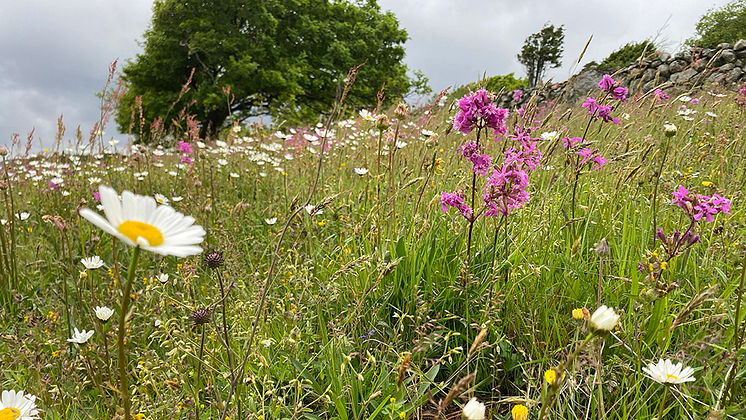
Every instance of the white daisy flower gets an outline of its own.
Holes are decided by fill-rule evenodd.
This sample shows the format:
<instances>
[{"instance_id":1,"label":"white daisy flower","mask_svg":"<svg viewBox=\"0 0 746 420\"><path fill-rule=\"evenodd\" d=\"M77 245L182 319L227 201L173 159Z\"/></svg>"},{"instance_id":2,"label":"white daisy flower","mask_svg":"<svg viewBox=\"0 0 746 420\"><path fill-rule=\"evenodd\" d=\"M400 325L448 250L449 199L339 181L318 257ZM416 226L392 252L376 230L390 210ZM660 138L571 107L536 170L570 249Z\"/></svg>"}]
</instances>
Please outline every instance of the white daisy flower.
<instances>
[{"instance_id":1,"label":"white daisy flower","mask_svg":"<svg viewBox=\"0 0 746 420\"><path fill-rule=\"evenodd\" d=\"M359 114L364 120L369 121L373 121L375 118L375 116L369 112L370 111L364 109L359 112Z\"/></svg>"},{"instance_id":2,"label":"white daisy flower","mask_svg":"<svg viewBox=\"0 0 746 420\"><path fill-rule=\"evenodd\" d=\"M164 195L160 194L155 194L154 199L160 204L168 204L169 200Z\"/></svg>"},{"instance_id":3,"label":"white daisy flower","mask_svg":"<svg viewBox=\"0 0 746 420\"><path fill-rule=\"evenodd\" d=\"M237 173L231 172L230 175L230 177L234 178L238 178L241 176Z\"/></svg>"},{"instance_id":4,"label":"white daisy flower","mask_svg":"<svg viewBox=\"0 0 746 420\"><path fill-rule=\"evenodd\" d=\"M80 331L76 328L74 328L74 333L72 338L67 339L68 342L75 343L81 345L86 343L94 333L96 331L92 330L88 331L84 330Z\"/></svg>"},{"instance_id":5,"label":"white daisy flower","mask_svg":"<svg viewBox=\"0 0 746 420\"><path fill-rule=\"evenodd\" d=\"M401 149L407 146L408 143L401 141L397 141L396 143L396 147L399 149Z\"/></svg>"},{"instance_id":6,"label":"white daisy flower","mask_svg":"<svg viewBox=\"0 0 746 420\"><path fill-rule=\"evenodd\" d=\"M81 263L88 269L96 269L102 267L104 264L103 260L98 256L92 256L90 257L81 259Z\"/></svg>"},{"instance_id":7,"label":"white daisy flower","mask_svg":"<svg viewBox=\"0 0 746 420\"><path fill-rule=\"evenodd\" d=\"M650 378L659 383L666 384L680 384L684 382L692 382L696 379L693 377L694 369L690 367L683 367L682 363L673 364L673 362L669 359L663 360L661 358L657 364L650 363L647 368L643 366L643 370Z\"/></svg>"},{"instance_id":8,"label":"white daisy flower","mask_svg":"<svg viewBox=\"0 0 746 420\"><path fill-rule=\"evenodd\" d=\"M203 249L196 245L203 241L206 233L202 227L194 224L195 218L178 213L170 206L157 206L155 199L148 196L137 195L125 190L120 201L115 190L109 187L101 185L99 191L106 218L101 217L98 213L86 208L80 209L80 215L106 232L118 238L130 246L139 246L144 249L158 254L184 257L201 253Z\"/></svg>"},{"instance_id":9,"label":"white daisy flower","mask_svg":"<svg viewBox=\"0 0 746 420\"><path fill-rule=\"evenodd\" d=\"M30 216L30 213L26 212L20 212L22 213L18 213L15 215L19 220L23 221L27 220Z\"/></svg>"},{"instance_id":10,"label":"white daisy flower","mask_svg":"<svg viewBox=\"0 0 746 420\"><path fill-rule=\"evenodd\" d=\"M169 275L166 273L162 273L158 275L157 274L156 279L162 284L163 284L167 283L169 279Z\"/></svg>"},{"instance_id":11,"label":"white daisy flower","mask_svg":"<svg viewBox=\"0 0 746 420\"><path fill-rule=\"evenodd\" d=\"M549 141L556 139L558 133L556 132L558 131L554 131L550 132L545 132L541 134L541 138L544 140Z\"/></svg>"},{"instance_id":12,"label":"white daisy flower","mask_svg":"<svg viewBox=\"0 0 746 420\"><path fill-rule=\"evenodd\" d=\"M24 394L24 391L6 390L2 392L0 400L0 419L8 419L27 420L38 419L39 417L35 402L36 396L28 394Z\"/></svg>"},{"instance_id":13,"label":"white daisy flower","mask_svg":"<svg viewBox=\"0 0 746 420\"><path fill-rule=\"evenodd\" d=\"M91 185L102 182L101 181L101 178L97 177L89 177L88 180L90 185Z\"/></svg>"},{"instance_id":14,"label":"white daisy flower","mask_svg":"<svg viewBox=\"0 0 746 420\"><path fill-rule=\"evenodd\" d=\"M172 197L172 201L177 202L182 201L183 199L183 197L179 196L174 196L176 197Z\"/></svg>"},{"instance_id":15,"label":"white daisy flower","mask_svg":"<svg viewBox=\"0 0 746 420\"><path fill-rule=\"evenodd\" d=\"M718 115L712 112L708 111L704 113L708 116L709 116L713 118L717 118L718 116Z\"/></svg>"},{"instance_id":16,"label":"white daisy flower","mask_svg":"<svg viewBox=\"0 0 746 420\"><path fill-rule=\"evenodd\" d=\"M101 307L97 306L94 310L95 314L99 320L103 322L107 322L111 317L114 313L114 310L105 306Z\"/></svg>"},{"instance_id":17,"label":"white daisy flower","mask_svg":"<svg viewBox=\"0 0 746 420\"><path fill-rule=\"evenodd\" d=\"M277 222L277 218L275 217L271 218L266 218L265 221L268 225L273 225Z\"/></svg>"},{"instance_id":18,"label":"white daisy flower","mask_svg":"<svg viewBox=\"0 0 746 420\"><path fill-rule=\"evenodd\" d=\"M316 209L315 206L308 204L310 205L305 206L304 208L306 212L310 215L318 215L323 213L323 210L319 209Z\"/></svg>"},{"instance_id":19,"label":"white daisy flower","mask_svg":"<svg viewBox=\"0 0 746 420\"><path fill-rule=\"evenodd\" d=\"M485 416L486 406L482 403L477 400L474 396L463 408L463 415L469 420L484 420Z\"/></svg>"},{"instance_id":20,"label":"white daisy flower","mask_svg":"<svg viewBox=\"0 0 746 420\"><path fill-rule=\"evenodd\" d=\"M599 331L611 331L616 325L619 319L619 315L615 313L614 309L610 308L605 305L601 305L591 316L590 323L592 328Z\"/></svg>"},{"instance_id":21,"label":"white daisy flower","mask_svg":"<svg viewBox=\"0 0 746 420\"><path fill-rule=\"evenodd\" d=\"M356 174L361 176L366 174L370 171L368 169L364 168L353 168L353 170Z\"/></svg>"},{"instance_id":22,"label":"white daisy flower","mask_svg":"<svg viewBox=\"0 0 746 420\"><path fill-rule=\"evenodd\" d=\"M436 134L433 131L424 129L421 131L421 135L425 137L430 137Z\"/></svg>"}]
</instances>

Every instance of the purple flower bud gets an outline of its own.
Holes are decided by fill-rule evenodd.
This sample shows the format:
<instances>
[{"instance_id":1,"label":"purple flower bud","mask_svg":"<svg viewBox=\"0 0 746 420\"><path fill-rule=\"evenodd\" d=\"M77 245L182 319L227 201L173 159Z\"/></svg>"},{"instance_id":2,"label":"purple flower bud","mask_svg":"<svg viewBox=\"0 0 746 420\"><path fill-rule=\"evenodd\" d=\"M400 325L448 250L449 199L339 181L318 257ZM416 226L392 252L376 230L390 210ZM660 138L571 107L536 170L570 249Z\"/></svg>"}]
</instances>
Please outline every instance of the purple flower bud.
<instances>
[{"instance_id":1,"label":"purple flower bud","mask_svg":"<svg viewBox=\"0 0 746 420\"><path fill-rule=\"evenodd\" d=\"M663 229L659 228L658 228L656 232L656 237L661 240L664 244L667 243L667 239Z\"/></svg>"}]
</instances>

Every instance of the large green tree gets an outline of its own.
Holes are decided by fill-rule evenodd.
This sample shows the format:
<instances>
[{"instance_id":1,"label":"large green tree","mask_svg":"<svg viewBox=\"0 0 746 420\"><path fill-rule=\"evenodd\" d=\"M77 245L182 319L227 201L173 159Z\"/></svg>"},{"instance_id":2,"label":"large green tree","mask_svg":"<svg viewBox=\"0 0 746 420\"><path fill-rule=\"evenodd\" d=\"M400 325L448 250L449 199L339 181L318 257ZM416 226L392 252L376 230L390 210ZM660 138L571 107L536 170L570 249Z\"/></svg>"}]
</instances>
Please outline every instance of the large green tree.
<instances>
[{"instance_id":1,"label":"large green tree","mask_svg":"<svg viewBox=\"0 0 746 420\"><path fill-rule=\"evenodd\" d=\"M561 59L563 51L564 35L564 26L555 27L547 24L540 31L529 36L525 41L521 53L517 55L518 60L524 67L527 73L529 86L535 86L542 78L547 68L555 68L561 65Z\"/></svg>"},{"instance_id":2,"label":"large green tree","mask_svg":"<svg viewBox=\"0 0 746 420\"><path fill-rule=\"evenodd\" d=\"M369 106L377 104L376 94L385 82L387 100L391 101L406 94L410 86L402 60L407 35L391 12L382 12L375 0L359 1L331 0L155 0L150 28L144 33L143 52L123 67L123 77L129 89L122 101L115 118L121 131L138 133L141 122L146 135L150 123L160 116L166 127L188 113L201 123L202 135L211 135L224 126L229 115L237 120L257 115L269 115L299 121L316 118L332 108L340 85L351 67L366 62L358 71L355 84L344 102L351 107ZM137 97L141 97L143 119L139 117ZM191 76L188 90L183 89Z\"/></svg>"},{"instance_id":3,"label":"large green tree","mask_svg":"<svg viewBox=\"0 0 746 420\"><path fill-rule=\"evenodd\" d=\"M687 45L708 48L713 48L722 43L734 43L740 39L746 38L746 0L735 0L720 8L709 9L700 19L696 26L696 31L695 36L686 41Z\"/></svg>"}]
</instances>

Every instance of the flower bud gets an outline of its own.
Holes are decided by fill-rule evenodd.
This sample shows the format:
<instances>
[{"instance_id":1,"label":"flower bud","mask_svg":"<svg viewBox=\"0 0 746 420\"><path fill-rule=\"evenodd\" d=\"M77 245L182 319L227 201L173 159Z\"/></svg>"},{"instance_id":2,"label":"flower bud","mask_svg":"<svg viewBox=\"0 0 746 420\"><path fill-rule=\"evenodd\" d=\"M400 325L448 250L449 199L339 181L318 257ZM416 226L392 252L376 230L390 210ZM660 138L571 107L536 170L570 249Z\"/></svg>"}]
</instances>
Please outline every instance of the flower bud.
<instances>
[{"instance_id":1,"label":"flower bud","mask_svg":"<svg viewBox=\"0 0 746 420\"><path fill-rule=\"evenodd\" d=\"M0 146L0 156L2 156L3 157L8 155L8 153L9 153L7 148L3 146Z\"/></svg>"},{"instance_id":2,"label":"flower bud","mask_svg":"<svg viewBox=\"0 0 746 420\"><path fill-rule=\"evenodd\" d=\"M677 133L677 127L673 124L666 124L664 125L665 135L668 137L672 137L676 135Z\"/></svg>"},{"instance_id":3,"label":"flower bud","mask_svg":"<svg viewBox=\"0 0 746 420\"><path fill-rule=\"evenodd\" d=\"M377 128L381 131L383 131L389 128L391 124L389 118L384 114L382 114L378 116L377 121Z\"/></svg>"},{"instance_id":4,"label":"flower bud","mask_svg":"<svg viewBox=\"0 0 746 420\"><path fill-rule=\"evenodd\" d=\"M604 257L610 255L610 249L608 243L605 238L602 238L595 250L597 255L601 257Z\"/></svg>"}]
</instances>

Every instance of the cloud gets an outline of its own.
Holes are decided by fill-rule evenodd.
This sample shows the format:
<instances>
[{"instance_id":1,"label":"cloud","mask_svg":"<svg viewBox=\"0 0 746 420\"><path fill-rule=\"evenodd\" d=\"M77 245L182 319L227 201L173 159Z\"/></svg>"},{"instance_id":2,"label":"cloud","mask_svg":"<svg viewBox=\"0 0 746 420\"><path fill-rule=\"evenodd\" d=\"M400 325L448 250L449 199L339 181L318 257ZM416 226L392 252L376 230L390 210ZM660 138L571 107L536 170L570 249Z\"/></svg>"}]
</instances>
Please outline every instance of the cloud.
<instances>
[{"instance_id":1,"label":"cloud","mask_svg":"<svg viewBox=\"0 0 746 420\"><path fill-rule=\"evenodd\" d=\"M728 0L717 0L710 4L697 0L669 0L665 1L631 0L612 2L569 0L378 0L382 10L393 10L409 34L406 61L410 68L423 70L436 91L450 85L464 84L474 80L486 71L488 75L514 73L521 77L524 71L515 58L527 36L539 30L547 22L566 26L564 66L549 71L547 76L564 81L570 74L573 61L580 53L591 33L595 36L581 65L591 60L601 60L614 50L631 41L640 41L653 36L668 22L663 34L676 47L693 33L695 24L708 7L720 7ZM0 144L8 144L12 132L20 133L23 138L34 126L45 147L51 146L56 132L56 120L62 113L68 129L64 139L72 138L78 124L86 135L99 117L99 101L95 96L106 82L109 64L119 57L120 66L142 50L137 42L148 27L151 14L152 0L27 0L4 2L0 9ZM112 122L106 132L116 132Z\"/></svg>"}]
</instances>

